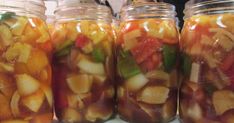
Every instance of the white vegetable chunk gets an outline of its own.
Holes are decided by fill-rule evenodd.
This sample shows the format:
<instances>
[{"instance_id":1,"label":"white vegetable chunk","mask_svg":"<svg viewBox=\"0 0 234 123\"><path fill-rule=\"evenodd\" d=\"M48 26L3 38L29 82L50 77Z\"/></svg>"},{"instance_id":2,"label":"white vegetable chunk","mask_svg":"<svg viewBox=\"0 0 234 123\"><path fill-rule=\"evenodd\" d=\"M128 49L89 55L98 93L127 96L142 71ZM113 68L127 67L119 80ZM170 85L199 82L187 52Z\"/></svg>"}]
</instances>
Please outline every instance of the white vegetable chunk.
<instances>
[{"instance_id":1,"label":"white vegetable chunk","mask_svg":"<svg viewBox=\"0 0 234 123\"><path fill-rule=\"evenodd\" d=\"M139 75L136 75L130 78L126 81L125 86L128 90L133 91L137 91L142 88L147 84L149 80L142 74L137 74Z\"/></svg>"}]
</instances>

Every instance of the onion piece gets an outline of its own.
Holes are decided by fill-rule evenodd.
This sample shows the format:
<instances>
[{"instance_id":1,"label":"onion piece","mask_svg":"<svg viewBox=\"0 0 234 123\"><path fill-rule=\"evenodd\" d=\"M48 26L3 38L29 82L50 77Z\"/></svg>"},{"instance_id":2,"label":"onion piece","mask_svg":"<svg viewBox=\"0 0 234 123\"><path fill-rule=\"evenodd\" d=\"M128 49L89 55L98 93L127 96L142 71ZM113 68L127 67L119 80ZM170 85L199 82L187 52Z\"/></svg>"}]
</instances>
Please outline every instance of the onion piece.
<instances>
[{"instance_id":1,"label":"onion piece","mask_svg":"<svg viewBox=\"0 0 234 123\"><path fill-rule=\"evenodd\" d=\"M213 38L215 41L215 43L216 41L218 45L219 44L224 50L225 48L225 51L229 52L231 49L232 51L232 49L234 46L234 42L227 36L222 33L216 33L213 37Z\"/></svg>"},{"instance_id":2,"label":"onion piece","mask_svg":"<svg viewBox=\"0 0 234 123\"><path fill-rule=\"evenodd\" d=\"M227 36L234 42L234 35L231 33L223 29L219 28L211 28L210 27L209 32L217 33L221 33L226 35Z\"/></svg>"},{"instance_id":3,"label":"onion piece","mask_svg":"<svg viewBox=\"0 0 234 123\"><path fill-rule=\"evenodd\" d=\"M138 96L137 94L137 101L139 101L149 104L164 104L168 98L169 96L169 92L170 92L169 88L168 88L161 86L148 86L150 87L146 87Z\"/></svg>"},{"instance_id":4,"label":"onion piece","mask_svg":"<svg viewBox=\"0 0 234 123\"><path fill-rule=\"evenodd\" d=\"M20 96L18 92L19 91L15 91L13 95L11 100L10 105L12 112L12 114L16 117L18 117L20 114L19 106Z\"/></svg>"},{"instance_id":5,"label":"onion piece","mask_svg":"<svg viewBox=\"0 0 234 123\"><path fill-rule=\"evenodd\" d=\"M12 64L4 63L0 62L0 68L3 69L4 72L14 72L14 66Z\"/></svg>"},{"instance_id":6,"label":"onion piece","mask_svg":"<svg viewBox=\"0 0 234 123\"><path fill-rule=\"evenodd\" d=\"M139 75L136 75L130 78L125 82L125 86L128 90L133 91L137 91L144 87L149 81L145 76L146 75L141 74L137 74Z\"/></svg>"},{"instance_id":7,"label":"onion piece","mask_svg":"<svg viewBox=\"0 0 234 123\"><path fill-rule=\"evenodd\" d=\"M63 114L62 118L63 116L64 121L71 122L80 122L82 119L82 117L80 113L74 109L70 108L68 108L64 110Z\"/></svg>"},{"instance_id":8,"label":"onion piece","mask_svg":"<svg viewBox=\"0 0 234 123\"><path fill-rule=\"evenodd\" d=\"M153 71L151 71L146 74L146 77L150 79L157 79L162 80L169 81L170 77L171 76L167 73L163 71L157 70Z\"/></svg>"},{"instance_id":9,"label":"onion piece","mask_svg":"<svg viewBox=\"0 0 234 123\"><path fill-rule=\"evenodd\" d=\"M228 90L221 90L214 92L214 93L212 97L212 102L217 115L221 115L227 111L230 110L234 109L234 93L232 91Z\"/></svg>"},{"instance_id":10,"label":"onion piece","mask_svg":"<svg viewBox=\"0 0 234 123\"><path fill-rule=\"evenodd\" d=\"M192 63L192 68L190 77L190 81L195 82L199 82L200 72L200 64L196 63Z\"/></svg>"},{"instance_id":11,"label":"onion piece","mask_svg":"<svg viewBox=\"0 0 234 123\"><path fill-rule=\"evenodd\" d=\"M129 50L133 48L137 45L137 41L136 38L141 36L141 31L139 29L135 29L137 30L134 30L125 34L124 33L123 39L124 37L124 48L125 50Z\"/></svg>"},{"instance_id":12,"label":"onion piece","mask_svg":"<svg viewBox=\"0 0 234 123\"><path fill-rule=\"evenodd\" d=\"M106 74L105 71L104 65L101 63L97 63L90 61L89 60L84 58L85 59L81 59L77 64L77 67L83 71L90 74L99 75L104 75Z\"/></svg>"},{"instance_id":13,"label":"onion piece","mask_svg":"<svg viewBox=\"0 0 234 123\"><path fill-rule=\"evenodd\" d=\"M52 89L49 87L45 85L41 85L41 89L44 93L48 102L48 103L52 109L53 106L53 98Z\"/></svg>"}]
</instances>

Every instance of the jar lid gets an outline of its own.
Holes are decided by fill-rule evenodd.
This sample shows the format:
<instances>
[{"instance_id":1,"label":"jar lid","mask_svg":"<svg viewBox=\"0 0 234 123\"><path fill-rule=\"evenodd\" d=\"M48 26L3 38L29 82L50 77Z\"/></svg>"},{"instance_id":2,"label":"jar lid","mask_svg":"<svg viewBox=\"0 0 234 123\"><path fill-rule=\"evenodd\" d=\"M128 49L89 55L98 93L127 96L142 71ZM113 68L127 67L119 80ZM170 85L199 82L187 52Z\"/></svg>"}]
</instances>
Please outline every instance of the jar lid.
<instances>
[{"instance_id":1,"label":"jar lid","mask_svg":"<svg viewBox=\"0 0 234 123\"><path fill-rule=\"evenodd\" d=\"M25 0L27 1L23 0L0 0L0 11L4 12L5 11L15 12L19 15L21 15L30 16L35 15L42 18L43 19L47 18L45 16L45 12L46 8L43 0Z\"/></svg>"},{"instance_id":2,"label":"jar lid","mask_svg":"<svg viewBox=\"0 0 234 123\"><path fill-rule=\"evenodd\" d=\"M214 14L233 13L234 13L234 0L191 0L186 3L184 12L185 14L185 19L192 16L196 15L207 14L209 15Z\"/></svg>"},{"instance_id":3,"label":"jar lid","mask_svg":"<svg viewBox=\"0 0 234 123\"><path fill-rule=\"evenodd\" d=\"M54 16L55 9L57 8L58 4L59 3L55 0L47 0L46 2L45 0L45 5L47 9L46 10L45 14L48 16Z\"/></svg>"},{"instance_id":4,"label":"jar lid","mask_svg":"<svg viewBox=\"0 0 234 123\"><path fill-rule=\"evenodd\" d=\"M96 3L95 0L59 0L58 2L59 6L68 5L73 4L77 4L80 3L78 4L85 3Z\"/></svg>"},{"instance_id":5,"label":"jar lid","mask_svg":"<svg viewBox=\"0 0 234 123\"><path fill-rule=\"evenodd\" d=\"M95 3L80 3L79 0L73 0L68 2L60 1L59 5L56 10L55 13L57 22L59 19L60 21L75 20L73 19L80 20L105 20L110 21L112 20L112 16L110 8L107 8L109 7L103 5L99 5Z\"/></svg>"},{"instance_id":6,"label":"jar lid","mask_svg":"<svg viewBox=\"0 0 234 123\"><path fill-rule=\"evenodd\" d=\"M175 18L176 14L177 14L175 10L175 6L167 3L161 2L156 2L158 3L152 2L145 2L141 3L138 3L129 5L125 7L121 10L121 20L132 20L136 19L153 18L171 18Z\"/></svg>"}]
</instances>

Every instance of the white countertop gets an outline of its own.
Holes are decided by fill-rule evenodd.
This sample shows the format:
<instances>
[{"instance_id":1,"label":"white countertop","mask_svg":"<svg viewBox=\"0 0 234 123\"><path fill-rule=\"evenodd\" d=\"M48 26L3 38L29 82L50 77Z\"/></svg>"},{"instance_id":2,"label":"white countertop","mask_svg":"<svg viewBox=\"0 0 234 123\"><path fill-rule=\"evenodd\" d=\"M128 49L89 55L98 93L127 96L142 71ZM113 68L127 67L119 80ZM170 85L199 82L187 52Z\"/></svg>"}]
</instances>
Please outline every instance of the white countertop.
<instances>
[{"instance_id":1,"label":"white countertop","mask_svg":"<svg viewBox=\"0 0 234 123\"><path fill-rule=\"evenodd\" d=\"M108 123L128 123L118 118L105 122ZM177 119L169 123L180 123L178 119L177 117ZM56 120L54 123L58 123Z\"/></svg>"},{"instance_id":2,"label":"white countertop","mask_svg":"<svg viewBox=\"0 0 234 123\"><path fill-rule=\"evenodd\" d=\"M111 120L105 123L127 123L127 122L120 120L122 119L117 118L113 120ZM177 119L169 123L180 123L178 119L177 117Z\"/></svg>"}]
</instances>

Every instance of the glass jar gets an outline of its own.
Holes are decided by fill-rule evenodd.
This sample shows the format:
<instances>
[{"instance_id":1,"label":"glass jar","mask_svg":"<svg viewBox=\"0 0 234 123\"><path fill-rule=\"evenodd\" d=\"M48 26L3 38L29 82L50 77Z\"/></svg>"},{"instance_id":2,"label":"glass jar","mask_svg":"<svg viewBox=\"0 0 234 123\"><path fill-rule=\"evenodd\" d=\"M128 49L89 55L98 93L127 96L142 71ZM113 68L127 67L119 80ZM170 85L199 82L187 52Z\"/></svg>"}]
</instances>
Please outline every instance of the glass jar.
<instances>
[{"instance_id":1,"label":"glass jar","mask_svg":"<svg viewBox=\"0 0 234 123\"><path fill-rule=\"evenodd\" d=\"M51 34L54 29L52 28L54 28L55 20L55 13L54 15L55 9L56 9L58 5L58 1L54 0L47 0L43 1L45 2L46 9L47 7L48 9L47 8L45 12L46 18L46 20L47 26L49 30L50 34L51 36Z\"/></svg>"},{"instance_id":2,"label":"glass jar","mask_svg":"<svg viewBox=\"0 0 234 123\"><path fill-rule=\"evenodd\" d=\"M51 85L51 75L50 56L52 48L52 44L50 41L50 37L48 32L47 27L44 21L45 17L44 12L45 12L45 8L43 0L0 0L0 70L0 106L1 104L0 113L0 123L7 123L51 123L53 118L53 105Z\"/></svg>"},{"instance_id":3,"label":"glass jar","mask_svg":"<svg viewBox=\"0 0 234 123\"><path fill-rule=\"evenodd\" d=\"M124 8L121 13L121 19L120 32L118 35L117 44L117 50L118 92L118 111L122 119L132 123L158 123L172 121L175 117L177 109L177 66L178 40L178 32L176 26L176 21L175 16L176 14L174 6L169 4L159 2L161 3L141 3L133 4Z\"/></svg>"},{"instance_id":4,"label":"glass jar","mask_svg":"<svg viewBox=\"0 0 234 123\"><path fill-rule=\"evenodd\" d=\"M113 84L113 72L115 71L113 65L113 52L114 36L111 24L112 18L109 8L100 5L92 4L82 4L74 2L61 4L56 11L56 20L55 29L52 34L52 41L55 47L53 62L54 81L55 107L57 116L60 121L84 123L101 123L109 119L113 116L114 108L114 100L115 90Z\"/></svg>"},{"instance_id":5,"label":"glass jar","mask_svg":"<svg viewBox=\"0 0 234 123\"><path fill-rule=\"evenodd\" d=\"M183 53L182 56L182 64L181 70L183 74L183 81L180 94L180 115L184 123L234 123L234 50L234 0L224 0L220 1L216 0L203 1L197 0L188 2L186 5L185 14L185 24L182 33L182 39L180 45Z\"/></svg>"}]
</instances>

